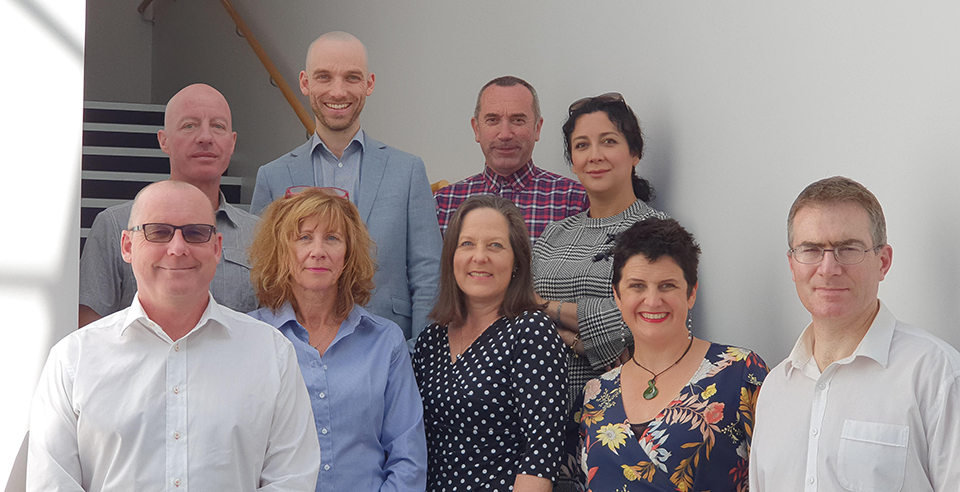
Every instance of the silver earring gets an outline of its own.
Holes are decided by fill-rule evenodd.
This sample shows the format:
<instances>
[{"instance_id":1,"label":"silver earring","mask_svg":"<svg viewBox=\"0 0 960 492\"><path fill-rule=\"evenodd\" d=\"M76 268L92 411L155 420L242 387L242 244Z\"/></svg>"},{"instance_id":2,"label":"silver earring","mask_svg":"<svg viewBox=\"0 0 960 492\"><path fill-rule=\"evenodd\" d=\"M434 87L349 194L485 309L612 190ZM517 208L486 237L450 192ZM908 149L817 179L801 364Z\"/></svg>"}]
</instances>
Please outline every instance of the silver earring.
<instances>
[{"instance_id":1,"label":"silver earring","mask_svg":"<svg viewBox=\"0 0 960 492\"><path fill-rule=\"evenodd\" d=\"M686 325L688 329L689 332L692 332L692 313L688 311L688 317L687 315Z\"/></svg>"}]
</instances>

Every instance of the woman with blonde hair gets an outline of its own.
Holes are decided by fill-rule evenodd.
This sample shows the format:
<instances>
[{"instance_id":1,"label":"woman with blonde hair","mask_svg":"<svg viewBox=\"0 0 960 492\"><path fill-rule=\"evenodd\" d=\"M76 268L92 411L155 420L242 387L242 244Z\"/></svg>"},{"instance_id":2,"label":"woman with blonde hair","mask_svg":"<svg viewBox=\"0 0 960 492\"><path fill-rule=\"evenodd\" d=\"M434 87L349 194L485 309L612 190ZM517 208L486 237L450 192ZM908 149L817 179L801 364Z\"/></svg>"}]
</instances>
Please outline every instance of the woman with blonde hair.
<instances>
[{"instance_id":1,"label":"woman with blonde hair","mask_svg":"<svg viewBox=\"0 0 960 492\"><path fill-rule=\"evenodd\" d=\"M316 489L364 491L395 490L424 491L426 476L426 451L421 402L403 333L394 322L371 314L361 307L370 299L375 265L370 253L372 243L356 207L348 200L346 191L333 188L296 187L270 205L263 214L250 250L252 283L262 308L249 314L278 328L293 344L311 401L321 449L321 465Z\"/></svg>"}]
</instances>

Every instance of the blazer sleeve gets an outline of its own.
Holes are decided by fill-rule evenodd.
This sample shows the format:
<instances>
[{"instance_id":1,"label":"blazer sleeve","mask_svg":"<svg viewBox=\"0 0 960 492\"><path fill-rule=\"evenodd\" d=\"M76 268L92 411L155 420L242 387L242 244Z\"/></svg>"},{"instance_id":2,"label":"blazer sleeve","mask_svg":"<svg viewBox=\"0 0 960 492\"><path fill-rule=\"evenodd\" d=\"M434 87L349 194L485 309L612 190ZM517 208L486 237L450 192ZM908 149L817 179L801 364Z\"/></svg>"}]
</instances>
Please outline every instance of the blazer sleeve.
<instances>
[{"instance_id":1,"label":"blazer sleeve","mask_svg":"<svg viewBox=\"0 0 960 492\"><path fill-rule=\"evenodd\" d=\"M421 159L416 158L411 174L409 189L407 245L407 268L408 282L412 299L412 320L410 343L416 340L418 335L429 323L427 319L435 304L439 280L439 264L442 242L436 212L436 202L431 191L424 164Z\"/></svg>"}]
</instances>

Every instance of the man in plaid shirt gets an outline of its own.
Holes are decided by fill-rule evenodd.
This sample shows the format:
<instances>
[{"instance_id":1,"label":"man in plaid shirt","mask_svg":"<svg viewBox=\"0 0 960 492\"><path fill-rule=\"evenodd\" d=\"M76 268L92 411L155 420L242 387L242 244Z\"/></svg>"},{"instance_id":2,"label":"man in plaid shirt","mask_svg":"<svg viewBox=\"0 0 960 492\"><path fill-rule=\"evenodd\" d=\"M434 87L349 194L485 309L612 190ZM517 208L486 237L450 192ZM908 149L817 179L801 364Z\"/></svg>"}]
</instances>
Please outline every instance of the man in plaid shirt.
<instances>
[{"instance_id":1,"label":"man in plaid shirt","mask_svg":"<svg viewBox=\"0 0 960 492\"><path fill-rule=\"evenodd\" d=\"M543 123L538 97L535 90L528 82L514 76L502 76L487 82L480 91L471 125L485 158L485 171L438 190L435 194L440 232L445 233L448 224L459 205L470 196L484 194L498 195L512 200L522 211L532 240L538 239L547 224L581 212L588 207L586 192L578 182L534 166L531 157Z\"/></svg>"}]
</instances>

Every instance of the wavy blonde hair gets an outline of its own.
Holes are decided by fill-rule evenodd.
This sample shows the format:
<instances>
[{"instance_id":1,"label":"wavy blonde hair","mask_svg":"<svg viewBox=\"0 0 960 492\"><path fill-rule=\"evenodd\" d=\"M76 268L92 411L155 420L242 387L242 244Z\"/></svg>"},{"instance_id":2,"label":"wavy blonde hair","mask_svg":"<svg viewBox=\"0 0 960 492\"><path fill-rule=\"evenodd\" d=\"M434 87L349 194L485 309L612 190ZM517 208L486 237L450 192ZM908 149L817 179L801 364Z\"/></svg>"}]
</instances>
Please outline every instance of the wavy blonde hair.
<instances>
[{"instance_id":1,"label":"wavy blonde hair","mask_svg":"<svg viewBox=\"0 0 960 492\"><path fill-rule=\"evenodd\" d=\"M347 199L326 192L315 187L288 197L276 200L266 208L257 226L253 242L249 250L251 264L251 282L261 305L277 310L286 302L290 302L298 313L299 308L293 294L293 276L290 266L293 253L292 244L297 236L304 221L313 218L328 224L331 229L342 233L346 240L346 250L343 270L337 282L338 289L334 315L338 318L345 318L355 305L365 305L370 299L374 286L373 279L375 264L370 252L374 245L355 205Z\"/></svg>"}]
</instances>

